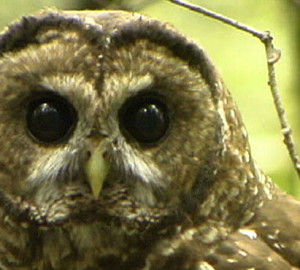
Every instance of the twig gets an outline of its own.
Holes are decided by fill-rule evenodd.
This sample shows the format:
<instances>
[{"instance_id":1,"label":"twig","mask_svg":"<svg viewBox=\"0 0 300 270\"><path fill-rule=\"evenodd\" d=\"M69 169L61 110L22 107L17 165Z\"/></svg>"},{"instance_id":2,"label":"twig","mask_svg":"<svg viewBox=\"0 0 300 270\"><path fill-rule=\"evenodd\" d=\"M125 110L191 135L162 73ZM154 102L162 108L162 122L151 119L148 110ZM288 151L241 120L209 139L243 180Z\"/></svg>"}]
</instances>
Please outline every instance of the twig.
<instances>
[{"instance_id":1,"label":"twig","mask_svg":"<svg viewBox=\"0 0 300 270\"><path fill-rule=\"evenodd\" d=\"M281 98L278 91L276 78L275 73L275 63L277 63L281 56L280 50L275 49L272 42L273 38L270 32L262 32L255 29L246 25L242 24L237 21L196 5L190 3L186 1L178 0L167 0L176 4L197 12L220 21L224 23L232 26L238 29L251 34L259 39L264 44L266 53L268 73L268 84L270 88L275 106L277 112L281 127L281 131L284 137L284 143L288 150L289 154L297 173L300 179L300 160L295 148L295 145L292 134L292 130L289 125L287 120Z\"/></svg>"},{"instance_id":2,"label":"twig","mask_svg":"<svg viewBox=\"0 0 300 270\"><path fill-rule=\"evenodd\" d=\"M281 131L284 137L284 142L287 148L299 178L300 178L300 162L299 157L296 150L295 145L292 134L292 130L289 125L286 117L284 107L282 103L282 100L280 96L278 91L276 78L275 73L275 68L274 64L279 60L280 56L280 51L275 49L272 43L272 38L267 40L263 41L266 51L267 58L268 76L269 79L268 84L270 88L275 106L279 119L281 127Z\"/></svg>"}]
</instances>

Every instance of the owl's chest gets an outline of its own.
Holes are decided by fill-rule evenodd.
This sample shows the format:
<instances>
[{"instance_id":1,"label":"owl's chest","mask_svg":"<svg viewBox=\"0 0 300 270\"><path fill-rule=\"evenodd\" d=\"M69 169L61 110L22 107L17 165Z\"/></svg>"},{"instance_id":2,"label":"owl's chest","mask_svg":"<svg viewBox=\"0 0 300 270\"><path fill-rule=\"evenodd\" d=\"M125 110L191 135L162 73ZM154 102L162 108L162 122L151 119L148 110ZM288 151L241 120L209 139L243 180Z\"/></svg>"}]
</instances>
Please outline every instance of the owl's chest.
<instances>
[{"instance_id":1,"label":"owl's chest","mask_svg":"<svg viewBox=\"0 0 300 270\"><path fill-rule=\"evenodd\" d=\"M86 225L78 225L59 228L38 230L37 235L32 235L33 239L29 246L32 246L31 259L28 260L34 263L28 269L35 269L40 270L51 269L55 270L70 269L78 270L89 269L95 269L103 270L108 269L112 270L117 269L143 269L146 253L147 246L150 247L151 243L143 243L133 235L131 236L126 232L112 226L101 226L98 223Z\"/></svg>"}]
</instances>

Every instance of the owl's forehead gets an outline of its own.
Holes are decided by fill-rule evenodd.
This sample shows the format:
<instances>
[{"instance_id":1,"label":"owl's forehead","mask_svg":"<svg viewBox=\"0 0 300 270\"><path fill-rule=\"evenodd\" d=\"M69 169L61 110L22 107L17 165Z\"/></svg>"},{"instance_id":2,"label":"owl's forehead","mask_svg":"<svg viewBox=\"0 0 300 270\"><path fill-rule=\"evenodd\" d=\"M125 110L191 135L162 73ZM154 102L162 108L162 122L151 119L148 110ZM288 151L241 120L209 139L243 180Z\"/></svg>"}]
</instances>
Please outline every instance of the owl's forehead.
<instances>
[{"instance_id":1,"label":"owl's forehead","mask_svg":"<svg viewBox=\"0 0 300 270\"><path fill-rule=\"evenodd\" d=\"M96 91L101 91L105 88L109 90L120 88L126 88L127 92L134 92L152 86L158 78L172 78L172 83L183 84L183 76L185 81L199 81L202 77L201 68L205 69L209 62L201 49L176 31L170 26L161 22L136 14L119 11L103 12L43 12L36 16L26 17L21 21L13 25L0 36L0 57L0 65L1 73L17 77L31 83L46 84L47 88L65 90L68 85L77 92L76 84L82 85L86 82L92 83ZM106 87L101 87L104 80ZM189 74L191 80L187 79Z\"/></svg>"},{"instance_id":2,"label":"owl's forehead","mask_svg":"<svg viewBox=\"0 0 300 270\"><path fill-rule=\"evenodd\" d=\"M121 11L106 11L62 12L44 11L34 16L24 17L21 21L12 25L0 35L0 56L11 51L15 52L23 49L33 44L38 45L48 43L59 38L68 41L74 45L82 42L87 46L89 51L96 47L98 56L101 60L101 52L110 49L115 51L119 48L135 45L138 41L143 40L155 45L163 47L170 52L173 57L180 59L201 73L208 83L214 85L214 77L216 73L214 68L204 51L197 45L188 39L168 24L138 14ZM72 46L69 43L68 47Z\"/></svg>"}]
</instances>

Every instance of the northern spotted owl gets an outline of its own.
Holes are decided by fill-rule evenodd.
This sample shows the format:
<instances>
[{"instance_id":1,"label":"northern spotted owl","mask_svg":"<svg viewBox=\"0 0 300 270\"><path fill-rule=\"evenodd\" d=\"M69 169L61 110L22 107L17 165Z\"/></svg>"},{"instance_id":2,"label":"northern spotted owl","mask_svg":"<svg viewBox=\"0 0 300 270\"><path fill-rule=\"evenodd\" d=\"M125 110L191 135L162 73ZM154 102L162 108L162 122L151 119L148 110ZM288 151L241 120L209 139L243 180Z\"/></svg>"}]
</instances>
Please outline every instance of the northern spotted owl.
<instances>
[{"instance_id":1,"label":"northern spotted owl","mask_svg":"<svg viewBox=\"0 0 300 270\"><path fill-rule=\"evenodd\" d=\"M256 165L251 155L247 134L238 110L215 67L202 49L169 25L144 16L120 11L77 12L43 11L34 16L25 17L2 32L0 39L0 269L59 270L202 270L245 269L274 270L300 269L300 202L280 190Z\"/></svg>"}]
</instances>

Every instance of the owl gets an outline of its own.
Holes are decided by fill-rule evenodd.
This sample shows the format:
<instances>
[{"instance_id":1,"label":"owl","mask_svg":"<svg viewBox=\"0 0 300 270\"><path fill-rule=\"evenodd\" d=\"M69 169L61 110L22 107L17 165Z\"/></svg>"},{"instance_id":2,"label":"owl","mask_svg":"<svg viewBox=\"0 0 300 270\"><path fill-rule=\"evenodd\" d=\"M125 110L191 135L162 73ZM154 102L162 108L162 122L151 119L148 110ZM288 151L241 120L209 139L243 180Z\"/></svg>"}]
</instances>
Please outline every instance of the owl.
<instances>
[{"instance_id":1,"label":"owl","mask_svg":"<svg viewBox=\"0 0 300 270\"><path fill-rule=\"evenodd\" d=\"M0 269L21 270L233 270L275 270L300 269L300 202L283 192L261 171L252 158L247 133L238 110L220 75L204 50L166 23L137 14L121 11L63 11L47 10L24 18L4 30L0 36Z\"/></svg>"}]
</instances>

